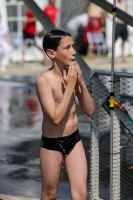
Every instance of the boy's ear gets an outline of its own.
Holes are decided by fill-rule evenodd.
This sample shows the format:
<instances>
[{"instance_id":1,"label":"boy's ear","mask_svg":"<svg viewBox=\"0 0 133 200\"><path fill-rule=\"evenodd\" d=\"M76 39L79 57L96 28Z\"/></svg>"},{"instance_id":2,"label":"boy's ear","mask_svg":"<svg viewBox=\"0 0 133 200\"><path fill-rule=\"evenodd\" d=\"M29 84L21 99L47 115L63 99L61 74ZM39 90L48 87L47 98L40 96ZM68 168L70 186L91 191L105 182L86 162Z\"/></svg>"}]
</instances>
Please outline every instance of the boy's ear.
<instances>
[{"instance_id":1,"label":"boy's ear","mask_svg":"<svg viewBox=\"0 0 133 200\"><path fill-rule=\"evenodd\" d=\"M53 59L55 57L55 53L54 50L50 49L47 49L46 51L46 55L47 54L49 58Z\"/></svg>"}]
</instances>

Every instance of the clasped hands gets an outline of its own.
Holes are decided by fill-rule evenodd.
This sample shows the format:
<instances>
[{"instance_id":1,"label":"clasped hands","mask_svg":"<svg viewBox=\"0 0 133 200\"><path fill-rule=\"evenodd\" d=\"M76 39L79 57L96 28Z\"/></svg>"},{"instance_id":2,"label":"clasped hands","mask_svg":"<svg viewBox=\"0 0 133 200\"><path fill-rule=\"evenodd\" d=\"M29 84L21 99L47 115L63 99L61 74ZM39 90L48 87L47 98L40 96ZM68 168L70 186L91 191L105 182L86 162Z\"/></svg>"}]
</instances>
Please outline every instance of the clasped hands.
<instances>
[{"instance_id":1,"label":"clasped hands","mask_svg":"<svg viewBox=\"0 0 133 200\"><path fill-rule=\"evenodd\" d=\"M64 70L63 71L63 78L67 85L68 81L69 83L68 78L70 81L70 77L73 77L75 80L75 86L79 86L78 85L82 87L86 86L85 85L82 74L82 72L77 62L75 61L71 63L69 67Z\"/></svg>"}]
</instances>

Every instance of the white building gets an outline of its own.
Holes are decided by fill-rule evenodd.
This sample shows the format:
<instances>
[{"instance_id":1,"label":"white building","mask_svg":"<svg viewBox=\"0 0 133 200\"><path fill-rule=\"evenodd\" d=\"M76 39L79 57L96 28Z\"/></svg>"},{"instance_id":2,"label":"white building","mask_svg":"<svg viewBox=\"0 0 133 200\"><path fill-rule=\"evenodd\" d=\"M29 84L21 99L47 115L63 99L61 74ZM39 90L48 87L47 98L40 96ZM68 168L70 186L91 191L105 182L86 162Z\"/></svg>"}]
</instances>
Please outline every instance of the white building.
<instances>
[{"instance_id":1,"label":"white building","mask_svg":"<svg viewBox=\"0 0 133 200\"><path fill-rule=\"evenodd\" d=\"M22 0L0 0L0 4L2 19L8 22L9 28L10 30L11 38L15 38L15 44L19 46L19 48L13 51L12 54L11 59L12 61L16 61L20 60L22 55L21 51L22 37L22 33L23 25L22 21L25 17L26 6ZM41 52L36 48L32 48L32 51L29 51L28 55L26 51L26 60L34 60L34 56L36 53L36 60L42 60L43 58L43 56ZM48 0L35 0L36 4L42 9L48 4ZM38 31L44 29L39 21L37 23L37 29ZM60 8L61 4L61 0L56 0L56 6ZM37 36L35 41L41 45L41 41ZM14 39L13 40L14 42Z\"/></svg>"},{"instance_id":2,"label":"white building","mask_svg":"<svg viewBox=\"0 0 133 200\"><path fill-rule=\"evenodd\" d=\"M22 23L22 19L24 19L25 15L26 6L22 0L0 0L0 6L2 6L3 16L4 14L5 19L8 21L11 34L14 35L22 35L22 28L23 24ZM47 5L48 1L49 0L34 0L38 6L42 9ZM56 6L60 7L61 3L61 0L56 0ZM39 28L40 28L38 24L37 24Z\"/></svg>"}]
</instances>

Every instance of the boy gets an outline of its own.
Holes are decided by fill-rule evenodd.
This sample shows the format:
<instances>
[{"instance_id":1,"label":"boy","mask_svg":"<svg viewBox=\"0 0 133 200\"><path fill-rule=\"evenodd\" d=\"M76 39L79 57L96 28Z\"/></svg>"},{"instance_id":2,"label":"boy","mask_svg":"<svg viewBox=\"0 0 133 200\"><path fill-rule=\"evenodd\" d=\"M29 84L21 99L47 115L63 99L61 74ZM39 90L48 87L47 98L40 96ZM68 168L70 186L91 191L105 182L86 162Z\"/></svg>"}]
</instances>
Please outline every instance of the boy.
<instances>
[{"instance_id":1,"label":"boy","mask_svg":"<svg viewBox=\"0 0 133 200\"><path fill-rule=\"evenodd\" d=\"M75 57L76 53L74 47L74 42L70 34L61 30L53 30L45 34L43 41L43 47L46 54L51 59L53 64L51 68L42 74L37 78L36 84L37 90L37 94L42 110L43 114L42 131L42 136L40 154L40 158L42 181L42 193L41 200L56 200L61 168L62 162L64 161L69 179L71 192L71 196L73 200L87 200L88 193L87 190L87 163L83 145L80 139L80 135L78 129L78 120L76 112L76 107L75 96L77 95L79 101L82 109L87 116L92 116L94 112L94 102L87 89L83 79L82 74L77 62L75 61Z\"/></svg>"}]
</instances>

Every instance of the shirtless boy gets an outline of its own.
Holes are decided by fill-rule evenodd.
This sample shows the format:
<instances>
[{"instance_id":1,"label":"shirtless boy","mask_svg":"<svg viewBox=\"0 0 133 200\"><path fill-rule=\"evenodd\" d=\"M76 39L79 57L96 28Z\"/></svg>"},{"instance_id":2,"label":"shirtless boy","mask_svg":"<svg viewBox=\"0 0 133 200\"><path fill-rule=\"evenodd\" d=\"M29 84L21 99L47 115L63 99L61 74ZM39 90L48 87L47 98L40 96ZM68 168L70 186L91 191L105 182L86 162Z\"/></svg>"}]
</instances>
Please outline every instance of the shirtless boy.
<instances>
[{"instance_id":1,"label":"shirtless boy","mask_svg":"<svg viewBox=\"0 0 133 200\"><path fill-rule=\"evenodd\" d=\"M45 34L43 41L43 48L47 55L52 61L52 67L38 77L36 83L37 91L37 95L43 112L42 133L41 145L40 154L40 159L42 182L42 193L41 200L56 200L57 196L60 174L62 163L64 161L66 168L70 184L71 196L72 200L87 200L88 196L87 187L87 164L85 152L83 146L78 129L78 120L76 112L76 107L75 96L77 96L81 107L85 114L89 117L93 115L94 111L94 102L91 96L88 91L83 79L82 73L78 64L75 60L76 53L74 47L74 43L73 39L70 34L61 30L53 30Z\"/></svg>"}]
</instances>

